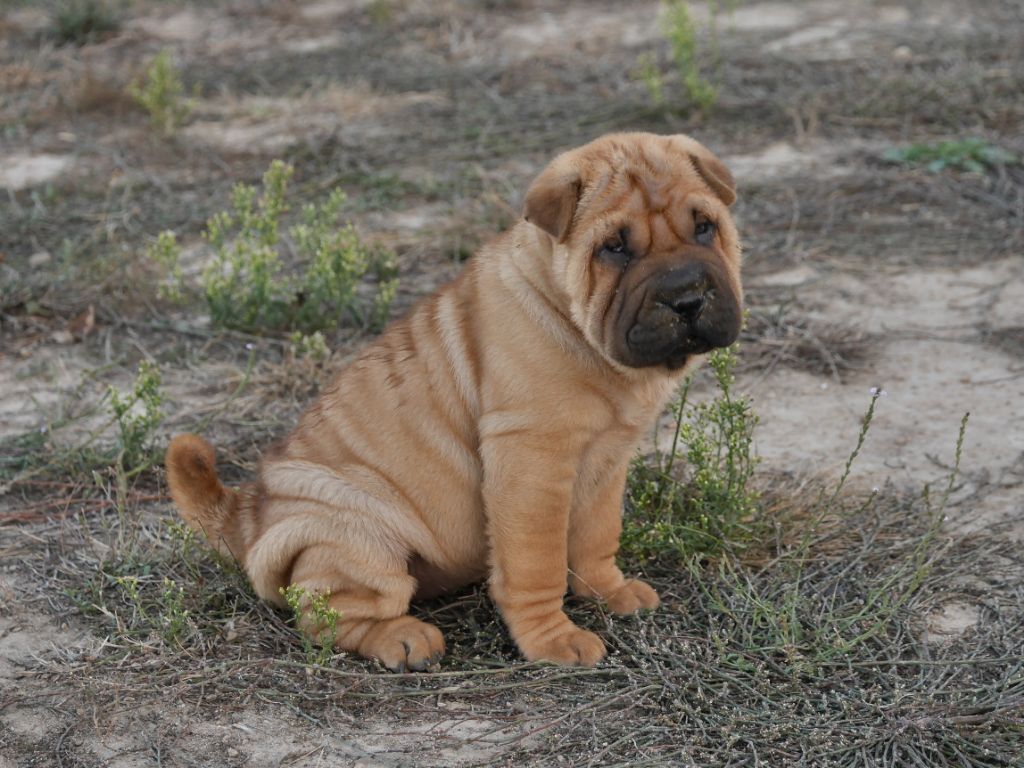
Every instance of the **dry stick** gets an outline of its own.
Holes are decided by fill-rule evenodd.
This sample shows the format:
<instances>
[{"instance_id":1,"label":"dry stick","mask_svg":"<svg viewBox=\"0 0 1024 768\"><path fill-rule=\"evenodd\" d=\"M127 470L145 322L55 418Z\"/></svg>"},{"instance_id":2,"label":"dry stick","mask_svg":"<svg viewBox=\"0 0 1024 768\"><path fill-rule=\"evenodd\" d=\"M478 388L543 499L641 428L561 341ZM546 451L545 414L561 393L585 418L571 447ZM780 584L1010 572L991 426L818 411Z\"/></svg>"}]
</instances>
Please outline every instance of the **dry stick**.
<instances>
[{"instance_id":1,"label":"dry stick","mask_svg":"<svg viewBox=\"0 0 1024 768\"><path fill-rule=\"evenodd\" d=\"M69 499L47 500L31 504L17 512L5 513L0 513L0 521L7 521L24 522L38 519L44 516L48 518L62 519L82 511L81 506L99 508L114 504L113 500L82 497ZM131 500L136 503L155 501L164 501L170 497L165 494L134 495ZM56 514L48 515L44 514L49 510L56 509L63 504L63 508ZM78 508L73 510L68 507L75 504Z\"/></svg>"},{"instance_id":2,"label":"dry stick","mask_svg":"<svg viewBox=\"0 0 1024 768\"><path fill-rule=\"evenodd\" d=\"M630 689L611 697L602 700L578 707L547 723L502 744L510 746L517 744L531 736L549 729L569 718L591 709L598 709L611 704L631 694L635 694L650 690L656 690L659 686L653 684L637 689Z\"/></svg>"}]
</instances>

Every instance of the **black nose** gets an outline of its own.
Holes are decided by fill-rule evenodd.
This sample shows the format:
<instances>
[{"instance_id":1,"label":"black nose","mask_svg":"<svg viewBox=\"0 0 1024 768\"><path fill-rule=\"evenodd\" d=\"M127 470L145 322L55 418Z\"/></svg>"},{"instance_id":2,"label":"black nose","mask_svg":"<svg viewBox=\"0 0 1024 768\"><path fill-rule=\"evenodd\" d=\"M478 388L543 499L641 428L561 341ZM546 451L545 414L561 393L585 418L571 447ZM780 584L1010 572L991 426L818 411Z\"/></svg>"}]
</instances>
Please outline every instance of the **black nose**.
<instances>
[{"instance_id":1,"label":"black nose","mask_svg":"<svg viewBox=\"0 0 1024 768\"><path fill-rule=\"evenodd\" d=\"M693 291L683 294L672 299L668 304L675 312L690 322L696 320L703 310L706 303L706 295L702 292Z\"/></svg>"},{"instance_id":2,"label":"black nose","mask_svg":"<svg viewBox=\"0 0 1024 768\"><path fill-rule=\"evenodd\" d=\"M670 309L688 322L693 323L704 310L707 303L710 279L706 269L701 263L692 263L666 274L659 282L657 293L657 301Z\"/></svg>"}]
</instances>

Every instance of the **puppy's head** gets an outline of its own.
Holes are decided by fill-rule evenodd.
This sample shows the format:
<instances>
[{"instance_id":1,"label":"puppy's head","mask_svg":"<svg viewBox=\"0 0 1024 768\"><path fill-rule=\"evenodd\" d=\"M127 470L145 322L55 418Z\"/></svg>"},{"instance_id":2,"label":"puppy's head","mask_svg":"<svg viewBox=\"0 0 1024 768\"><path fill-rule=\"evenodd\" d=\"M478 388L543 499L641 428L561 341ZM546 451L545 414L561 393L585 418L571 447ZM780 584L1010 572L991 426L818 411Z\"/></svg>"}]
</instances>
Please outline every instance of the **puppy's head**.
<instances>
[{"instance_id":1,"label":"puppy's head","mask_svg":"<svg viewBox=\"0 0 1024 768\"><path fill-rule=\"evenodd\" d=\"M630 133L609 135L557 157L533 183L525 196L525 218L552 238L554 276L569 301L569 314L591 344L618 366L680 370L694 356L731 344L739 334L742 318L739 241L728 207L735 201L734 181L728 170L709 150L689 137Z\"/></svg>"}]
</instances>

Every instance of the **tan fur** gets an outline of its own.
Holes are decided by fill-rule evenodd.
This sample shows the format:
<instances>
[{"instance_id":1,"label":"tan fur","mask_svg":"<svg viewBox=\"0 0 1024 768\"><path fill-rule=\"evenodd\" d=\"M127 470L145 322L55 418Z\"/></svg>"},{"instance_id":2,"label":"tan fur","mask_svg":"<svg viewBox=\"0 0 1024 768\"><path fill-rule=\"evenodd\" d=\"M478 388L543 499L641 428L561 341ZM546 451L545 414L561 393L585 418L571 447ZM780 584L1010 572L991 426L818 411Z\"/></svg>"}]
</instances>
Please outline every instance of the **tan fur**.
<instances>
[{"instance_id":1,"label":"tan fur","mask_svg":"<svg viewBox=\"0 0 1024 768\"><path fill-rule=\"evenodd\" d=\"M264 455L256 482L236 496L216 480L212 449L197 436L181 435L169 447L167 465L171 491L186 520L242 563L260 597L281 604L280 589L291 584L330 594L329 604L341 613L335 645L381 660L392 669L422 669L444 651L439 630L407 615L410 600L489 578L491 592L519 648L527 658L593 666L605 653L599 637L574 625L561 609L567 585L576 593L605 600L616 613L658 606L658 596L648 585L623 576L615 562L621 528L621 505L628 460L691 363L680 369L625 367L609 351L615 323L605 316L619 278L592 258L593 245L623 216L657 260L673 259L694 205L718 221L717 259L739 296L739 244L726 207L734 197L731 176L706 148L688 138L618 133L557 157L531 188L525 204L528 219L481 249L458 278L415 307L358 356L305 412L294 432Z\"/></svg>"}]
</instances>

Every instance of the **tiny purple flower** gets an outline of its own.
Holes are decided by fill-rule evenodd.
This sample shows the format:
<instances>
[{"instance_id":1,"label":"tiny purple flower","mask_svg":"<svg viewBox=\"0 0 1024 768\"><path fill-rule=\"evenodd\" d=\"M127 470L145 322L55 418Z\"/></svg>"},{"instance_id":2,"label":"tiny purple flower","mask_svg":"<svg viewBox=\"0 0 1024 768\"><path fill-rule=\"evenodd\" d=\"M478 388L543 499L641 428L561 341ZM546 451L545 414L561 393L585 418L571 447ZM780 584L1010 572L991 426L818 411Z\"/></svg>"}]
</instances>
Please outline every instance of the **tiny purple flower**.
<instances>
[{"instance_id":1,"label":"tiny purple flower","mask_svg":"<svg viewBox=\"0 0 1024 768\"><path fill-rule=\"evenodd\" d=\"M247 342L245 345L245 349L250 351L254 349L254 344L251 342Z\"/></svg>"}]
</instances>

